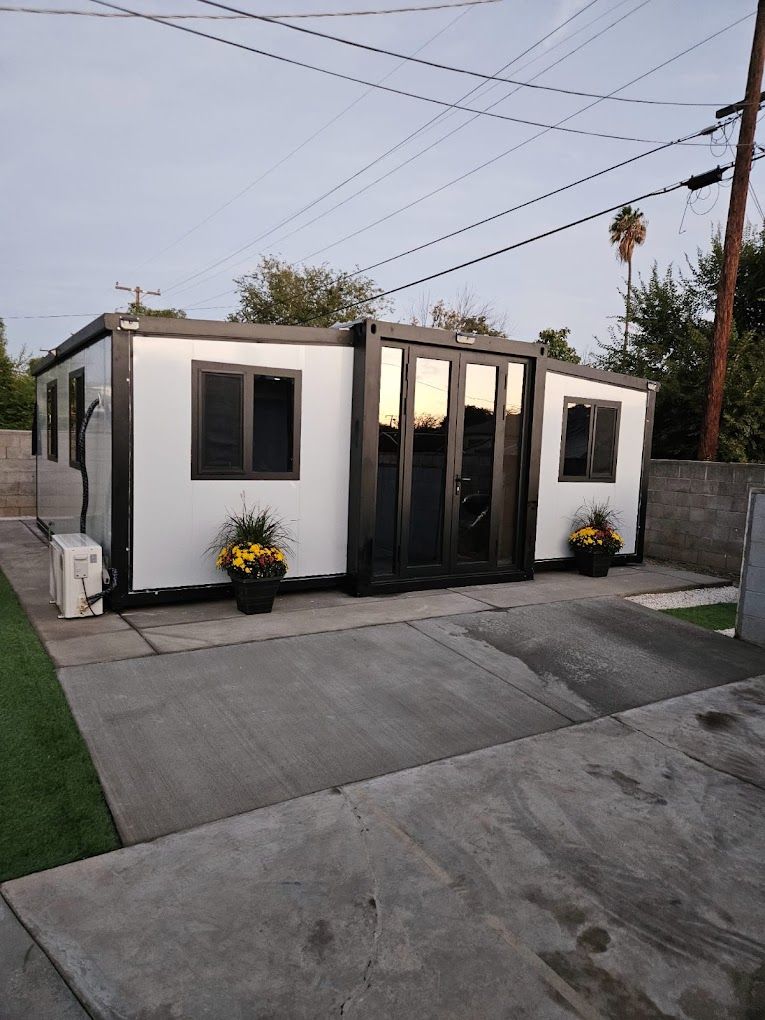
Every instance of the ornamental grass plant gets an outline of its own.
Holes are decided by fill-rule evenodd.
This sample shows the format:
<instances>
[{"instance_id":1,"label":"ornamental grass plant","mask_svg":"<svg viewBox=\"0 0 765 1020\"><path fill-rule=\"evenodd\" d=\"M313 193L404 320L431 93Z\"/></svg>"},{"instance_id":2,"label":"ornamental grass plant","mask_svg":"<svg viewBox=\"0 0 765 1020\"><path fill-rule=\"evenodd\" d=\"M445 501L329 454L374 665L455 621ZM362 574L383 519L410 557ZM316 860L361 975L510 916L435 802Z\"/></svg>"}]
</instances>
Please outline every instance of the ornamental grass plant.
<instances>
[{"instance_id":1,"label":"ornamental grass plant","mask_svg":"<svg viewBox=\"0 0 765 1020\"><path fill-rule=\"evenodd\" d=\"M268 507L248 507L243 494L241 510L230 511L216 536L210 551L217 550L216 567L229 573L232 578L247 579L280 579L286 574L288 567L286 553L291 550L292 537L281 517Z\"/></svg>"},{"instance_id":2,"label":"ornamental grass plant","mask_svg":"<svg viewBox=\"0 0 765 1020\"><path fill-rule=\"evenodd\" d=\"M585 503L577 512L572 523L572 529L568 541L571 549L594 553L602 553L612 556L616 554L622 549L624 542L617 529L619 514L610 507L609 502L599 502Z\"/></svg>"}]
</instances>

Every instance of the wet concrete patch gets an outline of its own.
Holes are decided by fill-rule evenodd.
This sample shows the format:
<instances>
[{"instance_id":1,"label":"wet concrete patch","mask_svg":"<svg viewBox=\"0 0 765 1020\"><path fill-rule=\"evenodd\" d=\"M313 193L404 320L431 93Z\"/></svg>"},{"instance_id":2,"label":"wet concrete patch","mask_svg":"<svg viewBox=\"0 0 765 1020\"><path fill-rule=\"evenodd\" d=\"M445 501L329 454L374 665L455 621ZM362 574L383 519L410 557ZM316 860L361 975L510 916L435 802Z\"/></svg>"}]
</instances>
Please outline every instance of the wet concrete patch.
<instances>
[{"instance_id":1,"label":"wet concrete patch","mask_svg":"<svg viewBox=\"0 0 765 1020\"><path fill-rule=\"evenodd\" d=\"M618 718L630 727L647 734L664 744L704 763L713 768L765 789L765 676L671 700L620 714Z\"/></svg>"},{"instance_id":2,"label":"wet concrete patch","mask_svg":"<svg viewBox=\"0 0 765 1020\"><path fill-rule=\"evenodd\" d=\"M518 673L517 662L526 664L523 690L571 718L578 720L617 712L694 691L736 681L765 672L765 651L742 642L735 642L615 597L519 608L412 624L500 676L509 668Z\"/></svg>"}]
</instances>

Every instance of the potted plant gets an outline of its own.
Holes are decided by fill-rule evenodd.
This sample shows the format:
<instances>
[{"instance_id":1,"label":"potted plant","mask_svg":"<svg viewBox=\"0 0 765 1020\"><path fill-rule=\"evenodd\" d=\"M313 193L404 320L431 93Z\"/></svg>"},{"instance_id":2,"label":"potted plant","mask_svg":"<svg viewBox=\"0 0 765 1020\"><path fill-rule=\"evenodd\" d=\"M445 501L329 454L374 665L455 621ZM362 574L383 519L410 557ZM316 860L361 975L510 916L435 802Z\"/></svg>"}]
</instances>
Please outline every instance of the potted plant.
<instances>
[{"instance_id":1,"label":"potted plant","mask_svg":"<svg viewBox=\"0 0 765 1020\"><path fill-rule=\"evenodd\" d=\"M243 498L242 511L229 513L213 544L217 550L216 568L226 571L231 579L238 610L248 615L271 612L278 587L288 568L286 553L290 545L290 536L281 519L269 508L248 508Z\"/></svg>"},{"instance_id":2,"label":"potted plant","mask_svg":"<svg viewBox=\"0 0 765 1020\"><path fill-rule=\"evenodd\" d=\"M580 574L592 577L603 577L607 575L614 556L623 546L623 539L615 528L618 521L618 514L612 510L607 502L586 504L578 511L573 523L573 529L568 539Z\"/></svg>"}]
</instances>

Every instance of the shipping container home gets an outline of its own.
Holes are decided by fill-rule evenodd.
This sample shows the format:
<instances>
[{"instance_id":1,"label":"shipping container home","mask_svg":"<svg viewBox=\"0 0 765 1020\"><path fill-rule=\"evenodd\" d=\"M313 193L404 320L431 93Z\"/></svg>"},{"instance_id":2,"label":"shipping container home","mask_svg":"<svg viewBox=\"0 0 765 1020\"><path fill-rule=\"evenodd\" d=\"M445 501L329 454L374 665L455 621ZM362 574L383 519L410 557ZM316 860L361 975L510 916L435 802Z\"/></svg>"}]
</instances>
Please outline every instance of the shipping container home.
<instances>
[{"instance_id":1,"label":"shipping container home","mask_svg":"<svg viewBox=\"0 0 765 1020\"><path fill-rule=\"evenodd\" d=\"M625 562L641 561L655 383L549 359L545 345L367 319L328 329L129 316L105 314L55 348L37 367L37 516L47 533L79 532L84 482L87 476L86 532L99 543L117 581L110 600L115 607L209 597L229 591L207 550L226 512L246 503L270 507L285 519L295 539L285 587L343 585L358 594L532 578L536 568L571 564L567 540L572 516L585 501L608 499L621 516ZM86 421L84 449L77 442Z\"/></svg>"}]
</instances>

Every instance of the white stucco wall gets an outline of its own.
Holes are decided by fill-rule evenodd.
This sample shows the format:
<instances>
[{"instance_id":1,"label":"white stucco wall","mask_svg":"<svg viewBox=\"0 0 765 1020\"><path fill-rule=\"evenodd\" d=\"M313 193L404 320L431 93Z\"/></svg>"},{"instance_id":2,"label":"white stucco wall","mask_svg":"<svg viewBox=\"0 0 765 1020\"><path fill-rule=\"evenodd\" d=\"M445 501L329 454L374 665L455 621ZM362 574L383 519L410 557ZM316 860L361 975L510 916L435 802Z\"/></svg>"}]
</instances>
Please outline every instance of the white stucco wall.
<instances>
[{"instance_id":1,"label":"white stucco wall","mask_svg":"<svg viewBox=\"0 0 765 1020\"><path fill-rule=\"evenodd\" d=\"M86 463L89 485L89 505L86 527L88 535L101 545L108 563L111 544L111 421L112 417L111 386L111 337L105 337L86 348L37 377L37 427L38 431L37 480L37 516L58 534L78 532L82 498L81 470L70 466L69 455L68 387L69 373L84 367L85 393L85 410L98 395L102 404L95 410L88 426L86 438ZM54 378L57 382L58 416L58 461L47 460L46 413L46 386Z\"/></svg>"},{"instance_id":2,"label":"white stucco wall","mask_svg":"<svg viewBox=\"0 0 765 1020\"><path fill-rule=\"evenodd\" d=\"M620 515L620 532L625 541L623 553L635 553L636 545L644 430L648 395L645 391L582 379L548 370L546 377L541 459L536 548L536 561L562 558L571 555L567 540L573 516L584 502L609 500L611 505ZM615 482L558 482L562 436L564 398L598 399L621 402L621 410Z\"/></svg>"},{"instance_id":3,"label":"white stucco wall","mask_svg":"<svg viewBox=\"0 0 765 1020\"><path fill-rule=\"evenodd\" d=\"M290 559L289 577L332 575L346 573L350 434L353 349L345 347L146 337L135 336L133 352L134 419L133 508L133 590L195 585L225 581L225 577L214 569L214 558L205 552L228 510L240 507L242 492L249 504L267 505L283 517L294 536L294 552ZM299 480L191 480L192 400L192 364L193 360L302 370L302 412Z\"/></svg>"}]
</instances>

